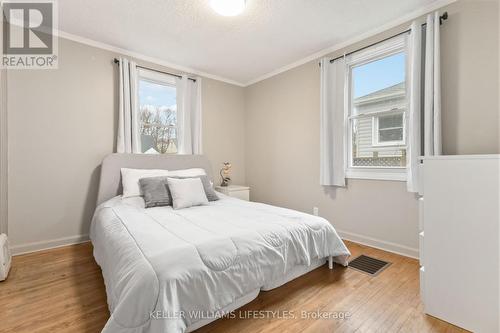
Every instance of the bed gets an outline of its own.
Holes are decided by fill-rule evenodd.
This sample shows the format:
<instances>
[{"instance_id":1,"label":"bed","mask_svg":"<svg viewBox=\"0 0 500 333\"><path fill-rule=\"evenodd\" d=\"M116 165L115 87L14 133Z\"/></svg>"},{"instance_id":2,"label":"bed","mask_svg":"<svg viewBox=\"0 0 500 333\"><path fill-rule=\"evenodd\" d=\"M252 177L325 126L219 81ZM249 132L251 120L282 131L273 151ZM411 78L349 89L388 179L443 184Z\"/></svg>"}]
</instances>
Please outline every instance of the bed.
<instances>
[{"instance_id":1,"label":"bed","mask_svg":"<svg viewBox=\"0 0 500 333\"><path fill-rule=\"evenodd\" d=\"M90 237L94 247L94 256L102 271L106 288L108 305L111 315L103 330L107 333L172 332L190 332L209 323L255 299L261 290L271 290L324 264L330 258L330 265L336 263L346 265L350 253L329 222L322 218L288 209L231 198L219 193L220 199L206 205L176 210L171 207L144 208L143 198L121 198L120 168L157 169L176 170L190 168L204 168L210 178L212 174L210 164L203 155L176 155L112 154L105 158L102 164L97 206L91 225Z\"/></svg>"}]
</instances>

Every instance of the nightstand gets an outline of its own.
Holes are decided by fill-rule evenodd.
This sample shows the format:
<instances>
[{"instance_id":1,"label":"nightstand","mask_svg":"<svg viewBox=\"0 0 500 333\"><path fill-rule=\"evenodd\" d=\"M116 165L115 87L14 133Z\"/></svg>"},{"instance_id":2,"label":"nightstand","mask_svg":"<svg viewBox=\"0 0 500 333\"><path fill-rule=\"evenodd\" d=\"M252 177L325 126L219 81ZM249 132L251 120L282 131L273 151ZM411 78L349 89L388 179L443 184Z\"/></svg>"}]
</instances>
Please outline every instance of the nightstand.
<instances>
[{"instance_id":1,"label":"nightstand","mask_svg":"<svg viewBox=\"0 0 500 333\"><path fill-rule=\"evenodd\" d=\"M249 197L250 187L244 186L234 185L230 185L228 186L215 186L215 190L231 197L233 197L244 200L249 201Z\"/></svg>"}]
</instances>

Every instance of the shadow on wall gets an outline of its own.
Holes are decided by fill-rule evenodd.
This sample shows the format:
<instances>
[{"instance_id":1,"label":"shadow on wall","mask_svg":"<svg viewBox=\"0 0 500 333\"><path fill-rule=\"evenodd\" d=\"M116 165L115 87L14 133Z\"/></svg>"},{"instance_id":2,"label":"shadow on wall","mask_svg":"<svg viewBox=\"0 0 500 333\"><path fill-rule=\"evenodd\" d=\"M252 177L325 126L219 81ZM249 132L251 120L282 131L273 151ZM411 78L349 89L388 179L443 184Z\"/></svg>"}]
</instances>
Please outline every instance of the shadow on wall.
<instances>
[{"instance_id":1,"label":"shadow on wall","mask_svg":"<svg viewBox=\"0 0 500 333\"><path fill-rule=\"evenodd\" d=\"M464 0L451 4L448 8L449 18L441 28L442 104L443 144L443 151L444 155L467 154L490 154L500 152L498 118L498 45L499 39L498 24L499 6L498 1L469 1Z\"/></svg>"},{"instance_id":2,"label":"shadow on wall","mask_svg":"<svg viewBox=\"0 0 500 333\"><path fill-rule=\"evenodd\" d=\"M100 177L101 167L100 165L94 169L91 174L84 205L83 213L82 218L83 223L81 225L80 234L85 235L89 233L90 224L96 207L97 196L98 192Z\"/></svg>"},{"instance_id":3,"label":"shadow on wall","mask_svg":"<svg viewBox=\"0 0 500 333\"><path fill-rule=\"evenodd\" d=\"M329 197L329 198L333 200L335 199L337 194L337 189L339 189L335 186L322 186L324 194ZM347 187L347 184L346 185Z\"/></svg>"},{"instance_id":4,"label":"shadow on wall","mask_svg":"<svg viewBox=\"0 0 500 333\"><path fill-rule=\"evenodd\" d=\"M87 189L87 192L85 200L80 229L80 234L85 235L89 233L90 225L96 206L99 184L100 180L101 166L102 159L106 156L116 151L116 139L118 131L119 105L119 74L118 67L113 60L110 60L110 64L113 68L114 83L113 90L114 105L116 106L113 111L113 150L104 154L99 162L99 165L92 171ZM118 55L114 56L118 58Z\"/></svg>"},{"instance_id":5,"label":"shadow on wall","mask_svg":"<svg viewBox=\"0 0 500 333\"><path fill-rule=\"evenodd\" d=\"M113 131L114 135L113 138L117 137L118 130L119 110L119 71L118 67L114 62L114 60L110 60L110 64L113 66L114 80L113 78L114 86L113 93L115 102L114 119ZM113 152L116 152L117 147L116 144L117 144L116 139L114 139L113 148Z\"/></svg>"},{"instance_id":6,"label":"shadow on wall","mask_svg":"<svg viewBox=\"0 0 500 333\"><path fill-rule=\"evenodd\" d=\"M458 108L458 98L447 98L446 95L453 96L458 96L459 92L457 83L460 82L460 78L461 72L459 68L461 61L461 52L455 52L461 48L460 43L461 28L464 23L464 18L460 11L454 12L450 12L450 18L441 28L441 49L442 51L441 56L442 72L447 74L442 76L442 98L443 102L442 109L442 123L447 124L443 131L443 154L454 154L458 151L459 139L458 126L459 121L458 117L454 114ZM443 61L443 59L447 59L451 57L456 59L453 61ZM447 54L446 50L454 50L453 54Z\"/></svg>"}]
</instances>

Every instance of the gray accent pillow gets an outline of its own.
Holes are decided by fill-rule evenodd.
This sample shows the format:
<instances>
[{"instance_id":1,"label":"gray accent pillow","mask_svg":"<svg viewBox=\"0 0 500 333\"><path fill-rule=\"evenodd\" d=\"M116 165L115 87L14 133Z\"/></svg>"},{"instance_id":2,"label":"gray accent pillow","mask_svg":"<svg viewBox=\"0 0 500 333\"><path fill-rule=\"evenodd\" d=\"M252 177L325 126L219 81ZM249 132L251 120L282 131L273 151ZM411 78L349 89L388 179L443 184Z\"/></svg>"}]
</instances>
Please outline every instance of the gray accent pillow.
<instances>
[{"instance_id":1,"label":"gray accent pillow","mask_svg":"<svg viewBox=\"0 0 500 333\"><path fill-rule=\"evenodd\" d=\"M172 206L172 199L168 185L167 178L175 178L179 179L194 178L200 178L208 201L215 201L219 199L210 181L206 175L201 175L199 176L188 177L172 176L173 177L166 176L142 178L139 181L140 189L144 199L146 208L165 206Z\"/></svg>"},{"instance_id":2,"label":"gray accent pillow","mask_svg":"<svg viewBox=\"0 0 500 333\"><path fill-rule=\"evenodd\" d=\"M207 175L199 175L201 176L191 177L177 177L180 178L200 178L201 182L202 182L205 193L207 197L208 201L215 201L219 200L219 198L214 189L212 184Z\"/></svg>"},{"instance_id":3,"label":"gray accent pillow","mask_svg":"<svg viewBox=\"0 0 500 333\"><path fill-rule=\"evenodd\" d=\"M143 178L139 179L139 186L144 199L146 208L165 206L172 205L172 201L171 196L166 185L167 183L167 176L160 176L158 177L151 177Z\"/></svg>"}]
</instances>

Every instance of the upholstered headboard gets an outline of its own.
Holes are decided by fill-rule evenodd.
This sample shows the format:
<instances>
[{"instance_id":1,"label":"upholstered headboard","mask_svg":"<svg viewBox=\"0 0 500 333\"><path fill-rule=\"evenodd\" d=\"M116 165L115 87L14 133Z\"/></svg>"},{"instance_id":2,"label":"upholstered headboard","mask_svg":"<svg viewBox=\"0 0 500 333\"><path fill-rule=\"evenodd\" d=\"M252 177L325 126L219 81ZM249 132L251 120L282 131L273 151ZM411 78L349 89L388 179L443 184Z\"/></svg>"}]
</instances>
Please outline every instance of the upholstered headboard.
<instances>
[{"instance_id":1,"label":"upholstered headboard","mask_svg":"<svg viewBox=\"0 0 500 333\"><path fill-rule=\"evenodd\" d=\"M98 205L122 193L121 178L120 168L151 169L158 169L175 170L191 168L204 168L209 178L213 180L213 177L210 163L206 157L202 155L177 155L145 154L122 154L117 153L106 156L102 163L100 181L97 202Z\"/></svg>"}]
</instances>

